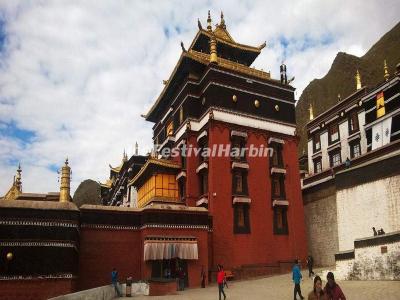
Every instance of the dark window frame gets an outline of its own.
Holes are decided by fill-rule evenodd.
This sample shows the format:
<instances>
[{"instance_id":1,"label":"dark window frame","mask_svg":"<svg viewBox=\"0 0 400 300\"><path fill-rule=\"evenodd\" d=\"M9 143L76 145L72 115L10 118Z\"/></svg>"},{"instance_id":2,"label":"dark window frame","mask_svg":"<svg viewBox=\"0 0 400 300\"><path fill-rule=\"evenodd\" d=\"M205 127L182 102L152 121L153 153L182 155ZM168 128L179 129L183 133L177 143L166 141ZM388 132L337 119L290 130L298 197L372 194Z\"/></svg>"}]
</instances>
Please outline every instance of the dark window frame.
<instances>
[{"instance_id":1,"label":"dark window frame","mask_svg":"<svg viewBox=\"0 0 400 300\"><path fill-rule=\"evenodd\" d=\"M285 180L285 175L280 173L276 174L273 174L271 177L271 194L273 199L286 199ZM275 194L276 187L277 181L279 182L279 186L280 194Z\"/></svg>"},{"instance_id":2,"label":"dark window frame","mask_svg":"<svg viewBox=\"0 0 400 300\"><path fill-rule=\"evenodd\" d=\"M247 234L251 233L250 226L250 206L249 204L241 203L237 203L233 205L234 215L234 229L233 227L234 234ZM238 217L240 208L241 209L243 209L244 226L239 226L238 221L239 221Z\"/></svg>"},{"instance_id":3,"label":"dark window frame","mask_svg":"<svg viewBox=\"0 0 400 300\"><path fill-rule=\"evenodd\" d=\"M348 119L348 123L349 135L353 134L354 133L359 131L360 130L359 126L358 113L359 112L355 111L351 113L350 112ZM355 124L357 125L354 126L354 124ZM352 125L353 124L353 127Z\"/></svg>"},{"instance_id":4,"label":"dark window frame","mask_svg":"<svg viewBox=\"0 0 400 300\"><path fill-rule=\"evenodd\" d=\"M208 172L206 171L201 171L199 174L199 192L200 196L208 196Z\"/></svg>"},{"instance_id":5,"label":"dark window frame","mask_svg":"<svg viewBox=\"0 0 400 300\"><path fill-rule=\"evenodd\" d=\"M275 235L288 235L289 233L288 226L287 211L287 207L283 206L275 206L273 209L273 230ZM278 212L280 209L282 216L282 228L279 228L278 225Z\"/></svg>"},{"instance_id":6,"label":"dark window frame","mask_svg":"<svg viewBox=\"0 0 400 300\"><path fill-rule=\"evenodd\" d=\"M349 143L350 149L350 155L351 159L354 159L360 156L361 156L362 152L361 154L361 149L360 140L358 139ZM359 153L356 157L355 154L354 149L356 145L357 147L358 145L359 151Z\"/></svg>"},{"instance_id":7,"label":"dark window frame","mask_svg":"<svg viewBox=\"0 0 400 300\"><path fill-rule=\"evenodd\" d=\"M239 148L239 156L231 156L231 158L233 161L237 161L246 162L247 160L247 151L244 151L244 156L241 156L242 152L242 149L246 148L246 142L247 144L246 138L243 137L233 136L231 138L231 153L232 153L234 148Z\"/></svg>"},{"instance_id":8,"label":"dark window frame","mask_svg":"<svg viewBox=\"0 0 400 300\"><path fill-rule=\"evenodd\" d=\"M342 163L341 150L340 148L333 150L329 152L329 157L330 167L332 168L337 166L341 164ZM333 159L335 155L336 155L338 154L340 159L338 164L334 165L333 162L334 162Z\"/></svg>"},{"instance_id":9,"label":"dark window frame","mask_svg":"<svg viewBox=\"0 0 400 300\"><path fill-rule=\"evenodd\" d=\"M241 170L233 170L232 173L232 195L237 195L244 196L248 195L248 192L247 171ZM240 175L242 180L242 190L241 192L237 190L237 185L236 176L237 176Z\"/></svg>"},{"instance_id":10,"label":"dark window frame","mask_svg":"<svg viewBox=\"0 0 400 300\"><path fill-rule=\"evenodd\" d=\"M322 172L322 158L320 157L318 157L314 159L313 160L314 173L318 173ZM319 171L317 169L317 164L320 163L321 167Z\"/></svg>"},{"instance_id":11,"label":"dark window frame","mask_svg":"<svg viewBox=\"0 0 400 300\"><path fill-rule=\"evenodd\" d=\"M270 146L273 150L272 156L270 156L270 165L271 167L284 168L283 153L283 145L280 143L271 143ZM276 156L276 162L274 162L275 158Z\"/></svg>"},{"instance_id":12,"label":"dark window frame","mask_svg":"<svg viewBox=\"0 0 400 300\"><path fill-rule=\"evenodd\" d=\"M315 153L321 151L321 135L320 133L316 133L313 138L313 152ZM319 142L319 148L316 147L317 143L317 138Z\"/></svg>"},{"instance_id":13,"label":"dark window frame","mask_svg":"<svg viewBox=\"0 0 400 300\"><path fill-rule=\"evenodd\" d=\"M329 144L332 144L337 142L340 141L340 136L339 125L338 123L334 123L330 125L328 131L329 140ZM332 129L335 128L337 129L337 139L333 140L332 139Z\"/></svg>"},{"instance_id":14,"label":"dark window frame","mask_svg":"<svg viewBox=\"0 0 400 300\"><path fill-rule=\"evenodd\" d=\"M178 181L178 189L179 197L180 201L184 201L186 198L186 179L183 177L181 177Z\"/></svg>"}]
</instances>

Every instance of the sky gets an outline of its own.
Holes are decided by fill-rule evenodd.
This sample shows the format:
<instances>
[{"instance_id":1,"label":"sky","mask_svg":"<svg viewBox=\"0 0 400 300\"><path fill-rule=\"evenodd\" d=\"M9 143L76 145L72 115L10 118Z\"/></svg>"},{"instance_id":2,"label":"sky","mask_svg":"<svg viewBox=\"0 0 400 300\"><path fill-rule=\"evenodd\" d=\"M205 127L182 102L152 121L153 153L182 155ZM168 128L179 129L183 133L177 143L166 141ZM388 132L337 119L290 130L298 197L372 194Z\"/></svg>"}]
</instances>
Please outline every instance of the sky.
<instances>
[{"instance_id":1,"label":"sky","mask_svg":"<svg viewBox=\"0 0 400 300\"><path fill-rule=\"evenodd\" d=\"M270 71L273 78L279 79L279 65L285 61L289 77L295 76L296 99L311 80L325 76L338 51L361 56L386 32L399 22L400 0L378 1L324 1L318 0L256 1L141 1L100 0L14 1L0 0L0 195L5 194L10 187L19 162L22 168L23 191L44 193L59 190L58 171L68 156L72 170L71 196L81 181L88 179L103 181L109 176L109 164L116 167L120 164L124 148L129 156L133 154L135 142L139 143L139 154L146 154L152 146L152 123L145 121L140 115L146 113L163 88L162 80L168 78L181 54L180 41L188 47L198 30L197 19L206 27L207 11L211 10L213 24L219 23L221 9L224 13L228 31L237 42L257 46L266 41L267 46L253 64L256 68Z\"/></svg>"}]
</instances>

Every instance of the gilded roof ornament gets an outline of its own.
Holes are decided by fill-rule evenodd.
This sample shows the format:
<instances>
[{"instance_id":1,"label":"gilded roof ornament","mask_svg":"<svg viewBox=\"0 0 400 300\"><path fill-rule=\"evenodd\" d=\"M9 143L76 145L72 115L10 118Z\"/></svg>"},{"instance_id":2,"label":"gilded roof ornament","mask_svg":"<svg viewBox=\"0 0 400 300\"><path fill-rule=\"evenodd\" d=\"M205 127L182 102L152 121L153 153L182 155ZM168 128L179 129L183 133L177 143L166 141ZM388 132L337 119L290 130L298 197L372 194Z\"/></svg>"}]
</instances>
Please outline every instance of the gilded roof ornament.
<instances>
[{"instance_id":1,"label":"gilded roof ornament","mask_svg":"<svg viewBox=\"0 0 400 300\"><path fill-rule=\"evenodd\" d=\"M186 50L183 42L182 40L180 44L183 52L187 52L187 50Z\"/></svg>"},{"instance_id":2,"label":"gilded roof ornament","mask_svg":"<svg viewBox=\"0 0 400 300\"><path fill-rule=\"evenodd\" d=\"M226 27L223 13L221 10L221 18L220 27L224 29L226 29Z\"/></svg>"},{"instance_id":3,"label":"gilded roof ornament","mask_svg":"<svg viewBox=\"0 0 400 300\"><path fill-rule=\"evenodd\" d=\"M384 61L384 77L386 81L389 79L390 75L388 71L388 67L386 62L386 58Z\"/></svg>"},{"instance_id":4,"label":"gilded roof ornament","mask_svg":"<svg viewBox=\"0 0 400 300\"><path fill-rule=\"evenodd\" d=\"M312 104L310 102L309 111L309 117L310 121L314 119L313 110Z\"/></svg>"},{"instance_id":5,"label":"gilded roof ornament","mask_svg":"<svg viewBox=\"0 0 400 300\"><path fill-rule=\"evenodd\" d=\"M266 41L264 41L264 43L257 47L260 51L261 50L266 47Z\"/></svg>"},{"instance_id":6,"label":"gilded roof ornament","mask_svg":"<svg viewBox=\"0 0 400 300\"><path fill-rule=\"evenodd\" d=\"M211 22L212 22L210 12L210 10L208 10L207 26L207 30L211 32L212 31L212 27Z\"/></svg>"},{"instance_id":7,"label":"gilded roof ornament","mask_svg":"<svg viewBox=\"0 0 400 300\"><path fill-rule=\"evenodd\" d=\"M356 82L356 90L357 90L361 89L362 85L361 82L361 78L358 68L355 76Z\"/></svg>"}]
</instances>

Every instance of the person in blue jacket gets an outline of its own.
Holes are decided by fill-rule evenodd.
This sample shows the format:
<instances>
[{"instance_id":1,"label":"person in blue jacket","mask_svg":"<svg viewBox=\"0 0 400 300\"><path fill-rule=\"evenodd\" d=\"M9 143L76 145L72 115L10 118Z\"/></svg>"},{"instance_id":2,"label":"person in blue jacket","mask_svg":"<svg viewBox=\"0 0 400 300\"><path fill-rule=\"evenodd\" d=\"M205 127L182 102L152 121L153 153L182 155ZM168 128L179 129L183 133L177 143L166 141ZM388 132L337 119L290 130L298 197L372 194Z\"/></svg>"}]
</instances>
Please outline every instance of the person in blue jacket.
<instances>
[{"instance_id":1,"label":"person in blue jacket","mask_svg":"<svg viewBox=\"0 0 400 300\"><path fill-rule=\"evenodd\" d=\"M300 268L298 260L297 259L293 262L295 263L292 270L292 279L295 285L294 288L294 300L297 300L296 295L299 294L300 298L303 299L305 299L304 298L301 293L300 283L302 279L302 275L300 271Z\"/></svg>"},{"instance_id":2,"label":"person in blue jacket","mask_svg":"<svg viewBox=\"0 0 400 300\"><path fill-rule=\"evenodd\" d=\"M122 295L121 291L118 284L118 273L116 269L114 267L111 273L111 278L112 284L118 297L121 297Z\"/></svg>"}]
</instances>

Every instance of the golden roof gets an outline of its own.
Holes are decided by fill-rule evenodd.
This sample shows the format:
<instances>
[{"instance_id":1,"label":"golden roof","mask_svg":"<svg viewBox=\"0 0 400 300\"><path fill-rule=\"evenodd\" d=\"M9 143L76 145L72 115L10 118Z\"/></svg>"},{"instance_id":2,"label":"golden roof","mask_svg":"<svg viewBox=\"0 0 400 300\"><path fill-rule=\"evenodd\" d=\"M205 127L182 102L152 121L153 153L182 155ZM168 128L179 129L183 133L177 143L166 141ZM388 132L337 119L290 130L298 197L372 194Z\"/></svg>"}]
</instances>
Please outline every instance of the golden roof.
<instances>
[{"instance_id":1,"label":"golden roof","mask_svg":"<svg viewBox=\"0 0 400 300\"><path fill-rule=\"evenodd\" d=\"M142 175L150 165L154 165L159 166L176 169L180 169L181 168L180 164L177 163L170 160L163 159L149 158L140 170L133 179L129 181L128 186L130 186L134 184Z\"/></svg>"},{"instance_id":2,"label":"golden roof","mask_svg":"<svg viewBox=\"0 0 400 300\"><path fill-rule=\"evenodd\" d=\"M113 181L113 179L107 179L105 183L103 183L99 182L100 186L107 188L111 188Z\"/></svg>"}]
</instances>

